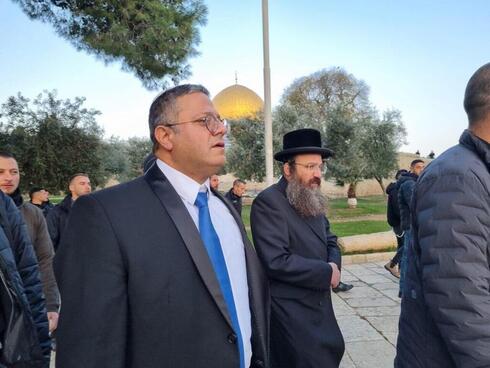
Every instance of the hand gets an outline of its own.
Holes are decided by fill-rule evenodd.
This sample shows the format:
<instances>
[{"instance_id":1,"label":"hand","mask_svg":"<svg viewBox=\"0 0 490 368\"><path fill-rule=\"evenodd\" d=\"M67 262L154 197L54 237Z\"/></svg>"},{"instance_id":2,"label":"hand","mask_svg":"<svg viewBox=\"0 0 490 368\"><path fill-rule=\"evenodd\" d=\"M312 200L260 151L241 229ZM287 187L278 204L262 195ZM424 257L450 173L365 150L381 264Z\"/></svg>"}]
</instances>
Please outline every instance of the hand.
<instances>
[{"instance_id":1,"label":"hand","mask_svg":"<svg viewBox=\"0 0 490 368\"><path fill-rule=\"evenodd\" d=\"M51 333L55 330L57 329L59 314L58 312L48 312L47 314L49 325L49 332Z\"/></svg>"},{"instance_id":2,"label":"hand","mask_svg":"<svg viewBox=\"0 0 490 368\"><path fill-rule=\"evenodd\" d=\"M340 282L340 272L337 265L335 263L331 262L329 262L330 267L331 265L332 271L331 282L330 286L333 288L334 288L338 286Z\"/></svg>"}]
</instances>

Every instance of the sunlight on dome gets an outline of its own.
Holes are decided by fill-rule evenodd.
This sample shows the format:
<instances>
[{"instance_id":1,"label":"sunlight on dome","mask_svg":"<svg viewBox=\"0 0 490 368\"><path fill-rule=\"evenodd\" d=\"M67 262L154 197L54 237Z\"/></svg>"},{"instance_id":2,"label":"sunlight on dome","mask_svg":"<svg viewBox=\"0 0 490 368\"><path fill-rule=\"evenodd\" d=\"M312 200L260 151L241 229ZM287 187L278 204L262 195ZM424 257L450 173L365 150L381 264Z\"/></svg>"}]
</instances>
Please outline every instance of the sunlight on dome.
<instances>
[{"instance_id":1,"label":"sunlight on dome","mask_svg":"<svg viewBox=\"0 0 490 368\"><path fill-rule=\"evenodd\" d=\"M237 120L243 118L254 118L263 108L263 101L255 92L248 88L239 84L235 84L222 90L213 99L213 104L223 119L224 118L230 120Z\"/></svg>"}]
</instances>

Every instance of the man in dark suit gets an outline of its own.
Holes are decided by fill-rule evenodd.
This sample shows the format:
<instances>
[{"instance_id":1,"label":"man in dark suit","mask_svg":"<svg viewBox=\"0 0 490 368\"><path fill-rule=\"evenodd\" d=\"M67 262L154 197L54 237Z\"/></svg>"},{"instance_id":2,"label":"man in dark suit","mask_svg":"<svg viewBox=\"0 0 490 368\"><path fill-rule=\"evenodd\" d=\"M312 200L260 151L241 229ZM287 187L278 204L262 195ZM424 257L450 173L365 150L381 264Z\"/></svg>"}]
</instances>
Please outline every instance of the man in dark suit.
<instances>
[{"instance_id":1,"label":"man in dark suit","mask_svg":"<svg viewBox=\"0 0 490 368\"><path fill-rule=\"evenodd\" d=\"M344 342L333 311L331 299L331 287L336 287L340 280L341 255L337 242L337 237L331 233L329 223L325 215L325 199L320 191L321 179L324 168L323 159L334 154L328 149L322 148L320 133L312 129L302 129L285 134L283 144L284 148L273 157L283 163L283 176L278 183L261 192L253 203L251 213L251 226L255 246L269 277L271 293L271 366L277 368L327 368L338 367L344 352Z\"/></svg>"},{"instance_id":2,"label":"man in dark suit","mask_svg":"<svg viewBox=\"0 0 490 368\"><path fill-rule=\"evenodd\" d=\"M202 86L182 85L164 92L154 100L150 109L149 120L150 134L157 159L144 175L130 182L79 198L74 206L69 220L67 233L56 256L55 269L61 293L62 305L58 331L57 368L201 368L218 367L229 368L268 367L268 294L265 277L256 254L248 240L242 223L229 203L216 192L210 191L208 178L224 165L224 135L227 129L210 100L208 91Z\"/></svg>"}]
</instances>

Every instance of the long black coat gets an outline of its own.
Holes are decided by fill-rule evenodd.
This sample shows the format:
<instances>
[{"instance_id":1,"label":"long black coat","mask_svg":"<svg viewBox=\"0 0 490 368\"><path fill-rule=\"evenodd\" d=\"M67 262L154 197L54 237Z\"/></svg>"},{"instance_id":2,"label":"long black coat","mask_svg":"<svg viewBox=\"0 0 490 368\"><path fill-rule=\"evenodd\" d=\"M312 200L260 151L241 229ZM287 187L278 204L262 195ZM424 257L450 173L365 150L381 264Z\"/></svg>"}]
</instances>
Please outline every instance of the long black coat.
<instances>
[{"instance_id":1,"label":"long black coat","mask_svg":"<svg viewBox=\"0 0 490 368\"><path fill-rule=\"evenodd\" d=\"M157 166L153 165L144 176L124 184L81 197L76 201L71 212L64 238L55 257L55 271L59 284L62 302L57 338L56 368L207 368L212 367L239 368L239 353L226 305L210 261L197 229L182 200ZM265 277L256 254L246 237L245 230L235 211L231 210L241 230L245 247L252 325L252 368L268 367L268 318L269 298Z\"/></svg>"},{"instance_id":2,"label":"long black coat","mask_svg":"<svg viewBox=\"0 0 490 368\"><path fill-rule=\"evenodd\" d=\"M273 368L327 368L338 367L344 351L344 342L332 308L330 285L332 270L328 262L336 263L340 270L341 258L336 236L330 232L328 219L324 216L307 219L300 217L290 205L285 194L287 182L283 177L278 184L273 185L259 194L252 206L251 221L254 243L260 258L269 276L272 300L271 305L271 362Z\"/></svg>"},{"instance_id":3,"label":"long black coat","mask_svg":"<svg viewBox=\"0 0 490 368\"><path fill-rule=\"evenodd\" d=\"M395 368L467 368L490 367L490 145L465 130L460 139L460 144L448 150L431 163L418 180L413 197L414 214L412 227L413 241L407 249L407 270L401 308Z\"/></svg>"},{"instance_id":4,"label":"long black coat","mask_svg":"<svg viewBox=\"0 0 490 368\"><path fill-rule=\"evenodd\" d=\"M68 220L69 215L71 210L73 201L72 200L71 195L66 195L62 202L55 206L49 212L46 218L49 234L51 238L53 245L54 250L57 251L66 227Z\"/></svg>"}]
</instances>

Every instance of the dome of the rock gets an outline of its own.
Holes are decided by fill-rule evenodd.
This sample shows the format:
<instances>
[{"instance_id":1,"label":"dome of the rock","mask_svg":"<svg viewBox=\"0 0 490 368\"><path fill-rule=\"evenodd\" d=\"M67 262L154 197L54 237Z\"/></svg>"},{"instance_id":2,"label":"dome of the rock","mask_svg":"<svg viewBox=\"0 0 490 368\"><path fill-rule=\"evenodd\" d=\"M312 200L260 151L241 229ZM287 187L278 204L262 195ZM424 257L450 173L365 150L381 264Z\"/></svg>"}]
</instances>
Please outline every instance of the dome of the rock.
<instances>
[{"instance_id":1,"label":"dome of the rock","mask_svg":"<svg viewBox=\"0 0 490 368\"><path fill-rule=\"evenodd\" d=\"M263 101L255 92L248 88L239 84L235 84L222 90L213 99L213 103L221 117L230 120L237 120L243 118L254 118L263 108Z\"/></svg>"}]
</instances>

